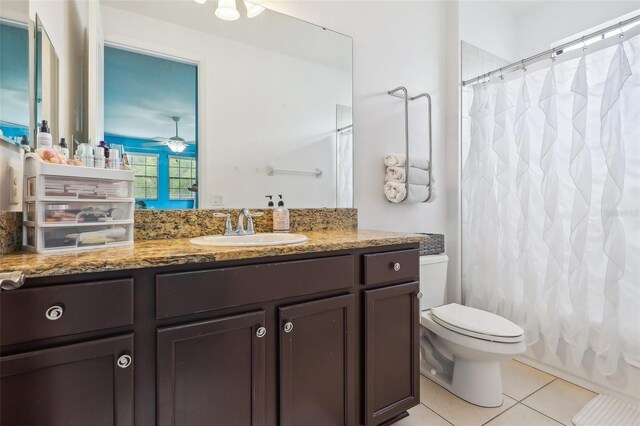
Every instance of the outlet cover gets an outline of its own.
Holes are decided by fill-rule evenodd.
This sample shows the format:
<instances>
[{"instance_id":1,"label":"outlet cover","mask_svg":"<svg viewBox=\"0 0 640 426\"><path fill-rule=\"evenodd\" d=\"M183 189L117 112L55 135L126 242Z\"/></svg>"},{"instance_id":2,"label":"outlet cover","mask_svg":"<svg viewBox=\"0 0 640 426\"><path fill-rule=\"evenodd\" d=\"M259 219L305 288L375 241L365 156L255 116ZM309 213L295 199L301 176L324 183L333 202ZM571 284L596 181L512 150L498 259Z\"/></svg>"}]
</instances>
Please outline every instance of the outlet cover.
<instances>
[{"instance_id":1,"label":"outlet cover","mask_svg":"<svg viewBox=\"0 0 640 426\"><path fill-rule=\"evenodd\" d=\"M222 194L213 194L212 197L212 204L215 205L223 205L224 203L224 195Z\"/></svg>"}]
</instances>

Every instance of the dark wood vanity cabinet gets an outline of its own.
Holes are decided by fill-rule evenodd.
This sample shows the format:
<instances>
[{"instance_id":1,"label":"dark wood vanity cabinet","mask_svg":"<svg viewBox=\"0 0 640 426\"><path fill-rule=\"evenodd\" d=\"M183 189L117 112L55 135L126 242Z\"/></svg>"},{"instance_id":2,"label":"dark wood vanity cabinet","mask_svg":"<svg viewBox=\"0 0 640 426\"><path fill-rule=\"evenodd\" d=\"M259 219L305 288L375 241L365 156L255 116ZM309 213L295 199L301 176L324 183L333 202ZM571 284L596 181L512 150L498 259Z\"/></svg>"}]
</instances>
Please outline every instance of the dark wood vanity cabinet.
<instances>
[{"instance_id":1,"label":"dark wood vanity cabinet","mask_svg":"<svg viewBox=\"0 0 640 426\"><path fill-rule=\"evenodd\" d=\"M351 294L279 308L280 336L279 362L280 378L280 425L285 426L298 426L351 425L355 424L354 384L355 376L354 296Z\"/></svg>"},{"instance_id":2,"label":"dark wood vanity cabinet","mask_svg":"<svg viewBox=\"0 0 640 426\"><path fill-rule=\"evenodd\" d=\"M48 349L28 352L0 358L0 424L20 426L56 426L79 425L104 426L134 426L134 408L133 335L102 339Z\"/></svg>"},{"instance_id":3,"label":"dark wood vanity cabinet","mask_svg":"<svg viewBox=\"0 0 640 426\"><path fill-rule=\"evenodd\" d=\"M418 402L418 250L409 245L302 256L203 265L199 264L26 280L25 287L2 294L0 305L3 333L0 337L1 362L0 405L1 425L182 426L246 425L275 426L376 425L396 421ZM34 326L50 305L63 307L62 317ZM88 296L86 306L78 302Z\"/></svg>"},{"instance_id":4,"label":"dark wood vanity cabinet","mask_svg":"<svg viewBox=\"0 0 640 426\"><path fill-rule=\"evenodd\" d=\"M385 422L419 403L419 307L417 295L419 291L419 282L414 282L376 289L364 291L365 310L364 333L365 400L366 425L375 425Z\"/></svg>"},{"instance_id":5,"label":"dark wood vanity cabinet","mask_svg":"<svg viewBox=\"0 0 640 426\"><path fill-rule=\"evenodd\" d=\"M265 425L265 346L266 336L264 311L259 311L190 324L158 329L157 335L157 425L162 426L187 425Z\"/></svg>"}]
</instances>

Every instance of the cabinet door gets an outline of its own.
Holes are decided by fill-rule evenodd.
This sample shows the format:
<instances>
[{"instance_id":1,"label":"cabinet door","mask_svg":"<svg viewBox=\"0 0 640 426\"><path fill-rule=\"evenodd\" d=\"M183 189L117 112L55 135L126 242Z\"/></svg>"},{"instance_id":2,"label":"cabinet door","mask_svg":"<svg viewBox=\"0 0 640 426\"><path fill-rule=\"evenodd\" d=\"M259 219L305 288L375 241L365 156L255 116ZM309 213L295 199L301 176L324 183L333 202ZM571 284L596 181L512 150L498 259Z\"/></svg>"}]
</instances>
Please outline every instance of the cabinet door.
<instances>
[{"instance_id":1,"label":"cabinet door","mask_svg":"<svg viewBox=\"0 0 640 426\"><path fill-rule=\"evenodd\" d=\"M417 295L419 288L418 282L372 290L364 291L365 307L365 407L366 425L376 425L388 420L419 403L419 311Z\"/></svg>"},{"instance_id":2,"label":"cabinet door","mask_svg":"<svg viewBox=\"0 0 640 426\"><path fill-rule=\"evenodd\" d=\"M94 426L133 426L133 335L105 339L4 357L0 358L0 425L37 426L89 425Z\"/></svg>"},{"instance_id":3,"label":"cabinet door","mask_svg":"<svg viewBox=\"0 0 640 426\"><path fill-rule=\"evenodd\" d=\"M353 294L279 308L280 328L280 424L284 426L308 426L351 425L355 423L354 390L354 341Z\"/></svg>"},{"instance_id":4,"label":"cabinet door","mask_svg":"<svg viewBox=\"0 0 640 426\"><path fill-rule=\"evenodd\" d=\"M265 317L264 310L240 315L162 329L157 332L157 408L158 426L263 425L265 420Z\"/></svg>"}]
</instances>

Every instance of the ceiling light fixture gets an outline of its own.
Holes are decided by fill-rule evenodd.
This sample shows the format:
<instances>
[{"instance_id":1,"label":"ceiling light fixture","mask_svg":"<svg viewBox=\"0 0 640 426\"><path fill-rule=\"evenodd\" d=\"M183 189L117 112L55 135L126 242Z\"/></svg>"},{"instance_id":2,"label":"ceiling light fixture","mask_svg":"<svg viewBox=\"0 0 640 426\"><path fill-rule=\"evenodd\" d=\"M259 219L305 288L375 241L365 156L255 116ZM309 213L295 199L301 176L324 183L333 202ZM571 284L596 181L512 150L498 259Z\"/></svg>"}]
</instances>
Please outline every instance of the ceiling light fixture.
<instances>
[{"instance_id":1,"label":"ceiling light fixture","mask_svg":"<svg viewBox=\"0 0 640 426\"><path fill-rule=\"evenodd\" d=\"M257 4L252 3L247 1L244 1L245 6L247 10L247 17L249 18L253 18L257 16L262 13L265 9L265 8Z\"/></svg>"},{"instance_id":2,"label":"ceiling light fixture","mask_svg":"<svg viewBox=\"0 0 640 426\"><path fill-rule=\"evenodd\" d=\"M172 117L172 119L175 123L176 131L176 136L172 137L167 140L166 144L172 152L176 153L180 153L184 151L187 147L187 145L184 139L178 136L178 123L180 119L179 117Z\"/></svg>"},{"instance_id":3,"label":"ceiling light fixture","mask_svg":"<svg viewBox=\"0 0 640 426\"><path fill-rule=\"evenodd\" d=\"M236 7L235 0L218 0L218 6L214 14L219 18L223 20L231 21L236 20L240 17L240 15Z\"/></svg>"},{"instance_id":4,"label":"ceiling light fixture","mask_svg":"<svg viewBox=\"0 0 640 426\"><path fill-rule=\"evenodd\" d=\"M196 2L200 4L202 4L206 3L207 0L193 0Z\"/></svg>"}]
</instances>

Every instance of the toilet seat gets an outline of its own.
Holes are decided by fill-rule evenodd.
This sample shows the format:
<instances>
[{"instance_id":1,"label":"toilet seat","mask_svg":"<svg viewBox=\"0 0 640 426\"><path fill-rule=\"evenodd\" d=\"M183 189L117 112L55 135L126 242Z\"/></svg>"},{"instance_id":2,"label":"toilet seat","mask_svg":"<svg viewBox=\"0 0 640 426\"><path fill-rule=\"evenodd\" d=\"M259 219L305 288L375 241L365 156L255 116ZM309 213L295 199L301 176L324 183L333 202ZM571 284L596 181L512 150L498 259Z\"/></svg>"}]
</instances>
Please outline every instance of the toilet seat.
<instances>
[{"instance_id":1,"label":"toilet seat","mask_svg":"<svg viewBox=\"0 0 640 426\"><path fill-rule=\"evenodd\" d=\"M524 331L518 326L512 322L500 316L478 309L454 303L433 308L430 311L432 320L441 326L451 331L464 335L484 340L505 343L516 343L521 342L524 338Z\"/></svg>"}]
</instances>

